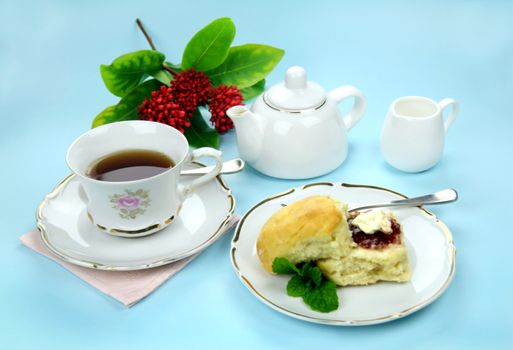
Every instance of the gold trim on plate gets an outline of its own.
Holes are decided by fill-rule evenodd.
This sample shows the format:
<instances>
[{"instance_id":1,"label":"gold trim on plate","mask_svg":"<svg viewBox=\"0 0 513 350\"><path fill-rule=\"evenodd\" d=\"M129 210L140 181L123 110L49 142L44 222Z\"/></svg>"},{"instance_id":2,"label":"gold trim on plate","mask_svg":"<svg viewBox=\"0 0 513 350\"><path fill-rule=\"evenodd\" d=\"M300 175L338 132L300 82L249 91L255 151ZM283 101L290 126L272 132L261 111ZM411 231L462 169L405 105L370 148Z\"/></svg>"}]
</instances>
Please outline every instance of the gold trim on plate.
<instances>
[{"instance_id":1,"label":"gold trim on plate","mask_svg":"<svg viewBox=\"0 0 513 350\"><path fill-rule=\"evenodd\" d=\"M165 226L166 225L169 225L173 221L175 216L174 215L164 221Z\"/></svg>"},{"instance_id":2,"label":"gold trim on plate","mask_svg":"<svg viewBox=\"0 0 513 350\"><path fill-rule=\"evenodd\" d=\"M161 225L159 224L155 224L145 228L137 230L127 230L117 229L113 228L109 230L109 233L116 235L117 234L128 234L133 235L143 233L157 229L159 229ZM96 226L101 226L99 225L98 225Z\"/></svg>"},{"instance_id":3,"label":"gold trim on plate","mask_svg":"<svg viewBox=\"0 0 513 350\"><path fill-rule=\"evenodd\" d=\"M453 238L452 234L446 225L441 221L434 214L423 207L418 207L426 216L432 218L445 237L449 252L450 270L447 278L442 286L429 298L420 303L390 315L371 319L353 320L333 320L320 317L313 317L292 311L277 304L268 299L257 290L248 279L240 270L236 257L236 245L246 218L256 209L262 205L270 201L287 195L294 192L297 189L303 190L313 186L339 186L351 188L365 188L385 191L405 198L409 198L401 193L383 187L368 185L364 185L341 183L318 182L304 185L298 188L294 188L279 194L266 198L255 205L243 215L236 228L235 234L231 244L231 258L232 264L239 277L250 290L254 294L258 296L261 300L277 310L302 320L331 325L345 325L349 326L360 325L369 325L381 323L404 317L428 305L438 298L446 289L454 278L455 270L456 249L453 243Z\"/></svg>"},{"instance_id":4,"label":"gold trim on plate","mask_svg":"<svg viewBox=\"0 0 513 350\"><path fill-rule=\"evenodd\" d=\"M319 186L330 186L330 187L334 186L334 184L330 182L320 182L316 183L312 183L308 184L302 186L301 189L303 189L303 190L310 187Z\"/></svg>"}]
</instances>

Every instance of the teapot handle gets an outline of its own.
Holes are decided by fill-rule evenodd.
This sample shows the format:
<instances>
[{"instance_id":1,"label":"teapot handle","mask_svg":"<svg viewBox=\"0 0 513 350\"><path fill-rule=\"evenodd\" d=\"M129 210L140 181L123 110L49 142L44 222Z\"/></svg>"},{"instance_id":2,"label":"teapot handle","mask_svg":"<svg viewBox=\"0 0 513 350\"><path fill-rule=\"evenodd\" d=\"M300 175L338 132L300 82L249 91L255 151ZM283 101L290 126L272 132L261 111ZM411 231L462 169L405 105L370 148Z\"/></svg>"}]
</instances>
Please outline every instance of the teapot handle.
<instances>
[{"instance_id":1,"label":"teapot handle","mask_svg":"<svg viewBox=\"0 0 513 350\"><path fill-rule=\"evenodd\" d=\"M362 117L366 109L366 103L365 98L360 90L353 86L345 85L346 86L341 86L329 92L328 95L335 100L337 104L345 99L350 97L354 97L354 103L351 109L346 115L342 117L347 130L351 129Z\"/></svg>"}]
</instances>

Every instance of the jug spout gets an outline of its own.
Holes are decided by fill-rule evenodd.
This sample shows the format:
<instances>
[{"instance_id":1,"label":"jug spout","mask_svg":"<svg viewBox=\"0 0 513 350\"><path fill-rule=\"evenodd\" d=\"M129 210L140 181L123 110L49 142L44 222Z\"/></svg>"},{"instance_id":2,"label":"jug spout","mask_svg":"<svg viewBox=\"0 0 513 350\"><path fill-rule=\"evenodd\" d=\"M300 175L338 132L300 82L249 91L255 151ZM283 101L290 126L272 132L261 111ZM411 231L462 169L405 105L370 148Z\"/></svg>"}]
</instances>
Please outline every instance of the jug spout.
<instances>
[{"instance_id":1,"label":"jug spout","mask_svg":"<svg viewBox=\"0 0 513 350\"><path fill-rule=\"evenodd\" d=\"M235 126L235 129L239 151L242 157L243 158L250 163L256 161L261 151L263 135L263 124L260 116L252 112L243 106L234 106L226 111L227 116L232 120Z\"/></svg>"}]
</instances>

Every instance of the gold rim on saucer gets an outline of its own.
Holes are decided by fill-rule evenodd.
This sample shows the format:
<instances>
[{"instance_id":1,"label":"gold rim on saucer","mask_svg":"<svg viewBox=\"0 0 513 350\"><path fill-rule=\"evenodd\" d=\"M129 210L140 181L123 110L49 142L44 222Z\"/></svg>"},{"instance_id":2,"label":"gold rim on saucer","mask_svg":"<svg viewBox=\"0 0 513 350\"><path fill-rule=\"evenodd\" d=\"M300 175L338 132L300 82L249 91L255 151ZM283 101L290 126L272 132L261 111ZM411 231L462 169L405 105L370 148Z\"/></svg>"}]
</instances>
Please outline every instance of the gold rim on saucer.
<instances>
[{"instance_id":1,"label":"gold rim on saucer","mask_svg":"<svg viewBox=\"0 0 513 350\"><path fill-rule=\"evenodd\" d=\"M83 259L78 259L70 257L62 253L53 245L48 237L47 230L43 222L42 210L48 200L55 198L76 175L70 174L57 184L53 191L46 195L36 210L36 226L40 232L40 236L45 246L56 255L65 261L81 266L95 269L115 271L126 271L146 269L165 265L183 259L201 251L216 240L223 232L224 228L233 216L235 208L235 199L229 187L226 185L221 176L217 176L216 179L222 190L228 197L230 201L229 209L226 216L215 231L207 239L197 246L179 255L169 258L158 260L151 263L139 265L118 266L112 265L106 265ZM204 164L194 161L193 164L204 167Z\"/></svg>"}]
</instances>

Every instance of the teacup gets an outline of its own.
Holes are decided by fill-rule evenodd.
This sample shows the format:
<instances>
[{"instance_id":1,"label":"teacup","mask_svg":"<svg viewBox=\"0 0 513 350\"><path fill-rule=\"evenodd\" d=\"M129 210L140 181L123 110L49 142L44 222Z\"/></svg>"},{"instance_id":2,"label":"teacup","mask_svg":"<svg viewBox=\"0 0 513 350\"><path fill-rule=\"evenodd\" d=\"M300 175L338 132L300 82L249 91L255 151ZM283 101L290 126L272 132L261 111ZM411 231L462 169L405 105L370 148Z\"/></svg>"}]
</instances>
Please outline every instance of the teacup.
<instances>
[{"instance_id":1,"label":"teacup","mask_svg":"<svg viewBox=\"0 0 513 350\"><path fill-rule=\"evenodd\" d=\"M384 123L381 138L381 150L386 161L395 168L408 172L419 172L429 169L438 163L442 155L446 133L457 117L459 110L459 105L454 99L446 98L438 103L426 97L414 96L406 96L395 100L390 107ZM443 111L452 104L452 111L444 122Z\"/></svg>"},{"instance_id":2,"label":"teacup","mask_svg":"<svg viewBox=\"0 0 513 350\"><path fill-rule=\"evenodd\" d=\"M171 224L176 218L184 200L199 186L215 178L222 168L221 152L212 148L200 148L189 153L189 145L187 139L178 130L160 123L145 121L125 121L105 125L95 128L78 137L70 146L67 153L67 164L78 178L87 198L87 215L97 228L112 235L127 237L136 237L145 236L156 232ZM156 175L132 181L101 181L88 176L88 170L95 161L110 154L131 149L148 150L160 152L174 161L175 165ZM201 157L213 157L217 161L213 170L185 185L180 183L180 173L184 165Z\"/></svg>"}]
</instances>

